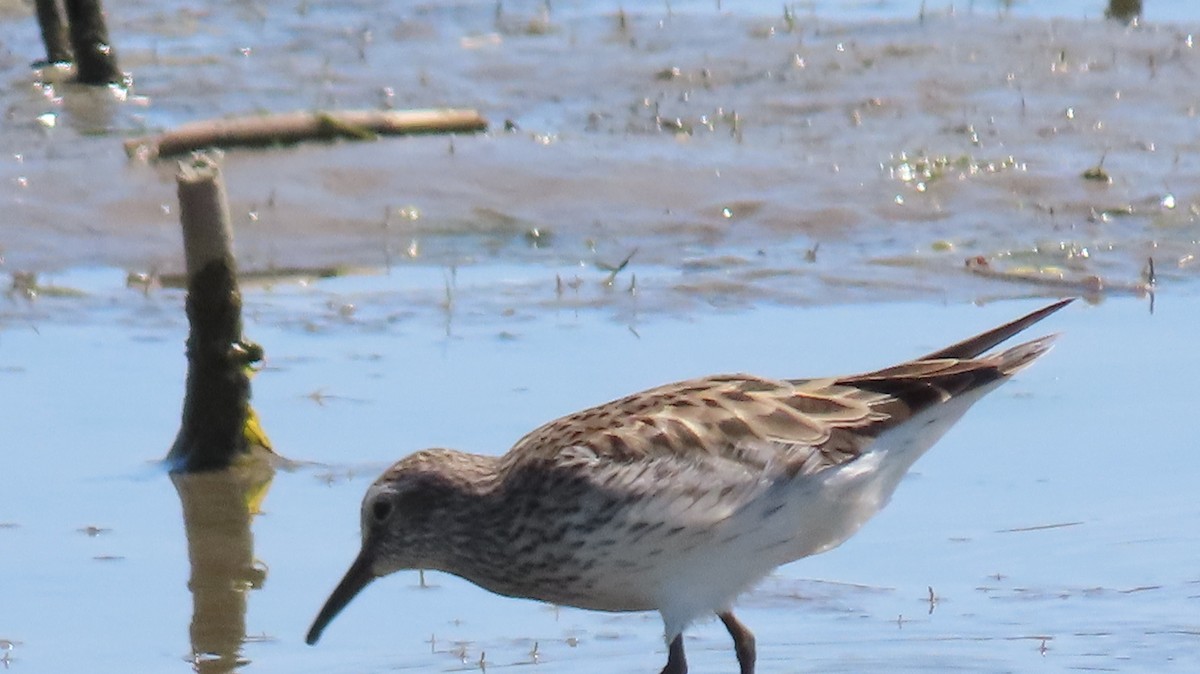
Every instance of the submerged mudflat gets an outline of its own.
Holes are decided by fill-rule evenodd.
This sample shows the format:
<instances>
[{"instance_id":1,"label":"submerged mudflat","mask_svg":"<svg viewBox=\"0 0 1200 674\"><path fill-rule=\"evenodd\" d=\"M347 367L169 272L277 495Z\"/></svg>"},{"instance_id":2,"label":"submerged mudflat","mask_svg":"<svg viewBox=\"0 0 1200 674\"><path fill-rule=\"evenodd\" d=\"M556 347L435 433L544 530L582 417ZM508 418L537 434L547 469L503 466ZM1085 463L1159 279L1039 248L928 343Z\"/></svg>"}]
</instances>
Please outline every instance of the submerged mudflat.
<instances>
[{"instance_id":1,"label":"submerged mudflat","mask_svg":"<svg viewBox=\"0 0 1200 674\"><path fill-rule=\"evenodd\" d=\"M1159 284L1195 281L1200 178L1194 77L1200 62L1189 25L1024 17L999 11L934 11L876 20L827 19L816 12L703 8L626 11L586 4L549 11L540 3L429 5L387 9L370 3L286 4L191 9L183 5L137 5L113 12L113 32L136 85L126 100L61 84L40 86L24 64L39 50L30 20L2 22L5 131L0 137L0 201L8 214L0 239L8 269L42 271L85 265L119 266L134 271L177 270L179 255L171 160L149 165L123 156L121 138L198 119L268 111L346 107L476 107L491 120L491 132L480 136L411 138L266 151L232 150L226 168L243 268L318 266L387 268L516 265L543 270L529 298L580 270L623 262L652 306L685 309L694 302L750 305L764 299L803 303L931 297L954 299L1105 288L1119 292L1138 291L1153 257ZM988 268L967 267L978 256Z\"/></svg>"}]
</instances>

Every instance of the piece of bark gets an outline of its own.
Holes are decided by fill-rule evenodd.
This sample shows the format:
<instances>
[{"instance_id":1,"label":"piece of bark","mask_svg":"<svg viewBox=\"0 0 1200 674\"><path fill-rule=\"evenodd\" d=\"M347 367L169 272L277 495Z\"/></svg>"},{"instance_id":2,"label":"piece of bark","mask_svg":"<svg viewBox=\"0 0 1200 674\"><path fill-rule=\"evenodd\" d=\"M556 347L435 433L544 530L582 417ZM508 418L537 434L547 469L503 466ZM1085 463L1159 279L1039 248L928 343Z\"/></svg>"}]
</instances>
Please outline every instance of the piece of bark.
<instances>
[{"instance_id":1,"label":"piece of bark","mask_svg":"<svg viewBox=\"0 0 1200 674\"><path fill-rule=\"evenodd\" d=\"M148 159L171 156L212 147L256 147L299 143L306 140L372 139L379 135L394 135L448 133L472 133L486 130L487 122L477 111L465 109L424 109L401 111L371 110L355 110L320 112L294 112L192 122L158 135L126 140L125 147L128 156L141 156Z\"/></svg>"}]
</instances>

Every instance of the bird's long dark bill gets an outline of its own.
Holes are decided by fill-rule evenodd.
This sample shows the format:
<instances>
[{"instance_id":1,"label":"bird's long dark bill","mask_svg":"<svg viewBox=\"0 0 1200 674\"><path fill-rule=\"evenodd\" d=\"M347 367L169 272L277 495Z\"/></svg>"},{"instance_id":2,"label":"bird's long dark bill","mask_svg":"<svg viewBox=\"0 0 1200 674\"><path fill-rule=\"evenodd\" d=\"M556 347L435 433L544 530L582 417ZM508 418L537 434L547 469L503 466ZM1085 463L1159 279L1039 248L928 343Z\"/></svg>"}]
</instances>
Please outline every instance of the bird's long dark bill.
<instances>
[{"instance_id":1,"label":"bird's long dark bill","mask_svg":"<svg viewBox=\"0 0 1200 674\"><path fill-rule=\"evenodd\" d=\"M371 569L370 556L365 545L341 581L333 591L315 619L306 637L306 644L313 645L318 641L324 629L351 600L375 578Z\"/></svg>"}]
</instances>

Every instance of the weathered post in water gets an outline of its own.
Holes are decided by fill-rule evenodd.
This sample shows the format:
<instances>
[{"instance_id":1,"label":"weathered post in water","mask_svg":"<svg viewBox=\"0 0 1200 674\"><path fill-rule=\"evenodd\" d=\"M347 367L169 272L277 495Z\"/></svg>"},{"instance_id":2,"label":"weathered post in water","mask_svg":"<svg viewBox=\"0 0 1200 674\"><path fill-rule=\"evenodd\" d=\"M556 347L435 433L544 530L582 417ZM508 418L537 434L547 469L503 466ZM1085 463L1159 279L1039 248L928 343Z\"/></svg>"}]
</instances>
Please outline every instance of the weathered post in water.
<instances>
[{"instance_id":1,"label":"weathered post in water","mask_svg":"<svg viewBox=\"0 0 1200 674\"><path fill-rule=\"evenodd\" d=\"M66 13L68 19L70 39L75 58L77 81L83 84L96 85L105 85L123 82L123 74L118 67L114 49L111 44L103 10L100 0L65 0Z\"/></svg>"},{"instance_id":2,"label":"weathered post in water","mask_svg":"<svg viewBox=\"0 0 1200 674\"><path fill-rule=\"evenodd\" d=\"M67 26L64 20L61 0L36 0L36 7L37 18L46 51L46 61L50 64L72 62L72 55L68 41Z\"/></svg>"},{"instance_id":3,"label":"weathered post in water","mask_svg":"<svg viewBox=\"0 0 1200 674\"><path fill-rule=\"evenodd\" d=\"M167 458L173 471L198 471L225 468L254 450L256 425L250 405L250 365L263 359L262 348L245 340L242 332L241 297L237 282L229 210L218 164L212 157L201 153L181 166L177 181L188 281L186 307L190 328L187 344L188 371L181 427Z\"/></svg>"}]
</instances>

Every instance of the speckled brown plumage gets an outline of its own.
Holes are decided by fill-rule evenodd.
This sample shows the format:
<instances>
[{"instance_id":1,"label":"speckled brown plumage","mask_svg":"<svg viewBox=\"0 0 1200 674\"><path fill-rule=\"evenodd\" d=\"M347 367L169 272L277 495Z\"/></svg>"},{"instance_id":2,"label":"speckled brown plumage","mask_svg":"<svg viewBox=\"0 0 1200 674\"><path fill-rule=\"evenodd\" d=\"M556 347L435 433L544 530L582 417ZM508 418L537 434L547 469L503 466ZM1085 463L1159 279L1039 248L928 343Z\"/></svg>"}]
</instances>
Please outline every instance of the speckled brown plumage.
<instances>
[{"instance_id":1,"label":"speckled brown plumage","mask_svg":"<svg viewBox=\"0 0 1200 674\"><path fill-rule=\"evenodd\" d=\"M777 566L839 545L884 505L911 464L980 397L1048 350L1053 337L1044 337L992 355L980 354L1069 303L1065 299L1004 325L918 359L866 374L813 379L776 380L741 374L705 377L661 386L562 417L531 431L500 458L440 449L422 450L394 464L370 487L362 505L363 549L316 619L307 640L314 644L329 621L372 579L403 569L434 569L457 575L499 594L605 611L659 610L670 652L664 674L680 674L687 669L680 633L699 616L716 613L734 638L741 674L753 672L755 648L752 634L731 613L734 599Z\"/></svg>"}]
</instances>

